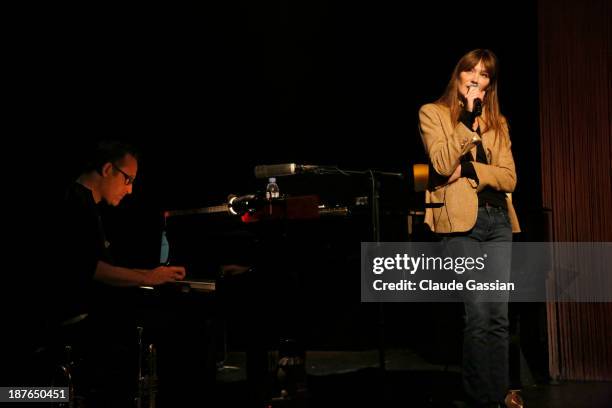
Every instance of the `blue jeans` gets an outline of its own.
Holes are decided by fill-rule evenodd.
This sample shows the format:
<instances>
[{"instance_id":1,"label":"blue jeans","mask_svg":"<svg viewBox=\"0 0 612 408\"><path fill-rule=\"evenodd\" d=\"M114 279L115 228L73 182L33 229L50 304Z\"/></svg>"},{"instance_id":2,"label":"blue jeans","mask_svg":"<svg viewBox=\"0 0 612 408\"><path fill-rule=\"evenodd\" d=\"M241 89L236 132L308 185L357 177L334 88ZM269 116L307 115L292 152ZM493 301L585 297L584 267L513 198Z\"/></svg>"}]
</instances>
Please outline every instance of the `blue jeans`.
<instances>
[{"instance_id":1,"label":"blue jeans","mask_svg":"<svg viewBox=\"0 0 612 408\"><path fill-rule=\"evenodd\" d=\"M508 317L508 296L497 296L494 301L482 301L482 294L476 291L464 291L463 296L465 311L462 376L464 389L469 400L475 404L502 403L508 389L509 378L508 359L509 324ZM481 271L468 271L458 277L458 282L476 278L480 281L493 281L508 282L510 277L512 232L509 218L505 208L488 207L479 207L476 224L471 230L465 233L446 235L443 239L444 247L450 257L481 257L486 254L485 268Z\"/></svg>"}]
</instances>

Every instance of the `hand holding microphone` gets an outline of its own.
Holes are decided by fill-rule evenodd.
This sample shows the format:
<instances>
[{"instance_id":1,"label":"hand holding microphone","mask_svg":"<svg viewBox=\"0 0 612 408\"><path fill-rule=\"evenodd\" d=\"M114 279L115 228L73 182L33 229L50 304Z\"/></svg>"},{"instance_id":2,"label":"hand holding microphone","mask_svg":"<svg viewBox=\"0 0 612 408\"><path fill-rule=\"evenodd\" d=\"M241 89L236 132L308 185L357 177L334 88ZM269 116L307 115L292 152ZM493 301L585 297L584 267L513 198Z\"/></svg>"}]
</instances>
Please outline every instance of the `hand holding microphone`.
<instances>
[{"instance_id":1,"label":"hand holding microphone","mask_svg":"<svg viewBox=\"0 0 612 408\"><path fill-rule=\"evenodd\" d=\"M467 101L467 110L474 113L474 116L480 116L482 113L482 101L485 95L485 91L479 88L478 84L472 83L468 85L468 90L465 96Z\"/></svg>"}]
</instances>

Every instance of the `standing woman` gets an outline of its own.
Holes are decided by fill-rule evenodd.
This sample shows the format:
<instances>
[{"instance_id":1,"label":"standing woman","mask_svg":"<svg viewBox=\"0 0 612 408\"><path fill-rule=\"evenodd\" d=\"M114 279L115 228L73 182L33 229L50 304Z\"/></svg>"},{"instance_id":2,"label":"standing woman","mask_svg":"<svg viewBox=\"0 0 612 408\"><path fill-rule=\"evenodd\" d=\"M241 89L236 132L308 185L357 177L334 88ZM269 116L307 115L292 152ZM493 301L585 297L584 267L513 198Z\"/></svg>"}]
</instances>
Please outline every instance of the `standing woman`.
<instances>
[{"instance_id":1,"label":"standing woman","mask_svg":"<svg viewBox=\"0 0 612 408\"><path fill-rule=\"evenodd\" d=\"M430 204L426 211L425 221L434 232L440 235L449 255L456 257L481 257L486 254L485 269L465 272L459 279L475 279L479 282L508 282L510 273L512 232L520 232L517 218L509 195L515 188L517 179L507 123L499 108L497 86L498 60L490 50L477 49L467 53L457 63L444 93L436 102L422 106L419 112L420 132L429 159L430 175L425 201ZM503 406L509 385L508 352L508 297L505 292L494 297L475 291L462 291L465 308L465 319L463 357L463 384L468 400L475 406Z\"/></svg>"}]
</instances>

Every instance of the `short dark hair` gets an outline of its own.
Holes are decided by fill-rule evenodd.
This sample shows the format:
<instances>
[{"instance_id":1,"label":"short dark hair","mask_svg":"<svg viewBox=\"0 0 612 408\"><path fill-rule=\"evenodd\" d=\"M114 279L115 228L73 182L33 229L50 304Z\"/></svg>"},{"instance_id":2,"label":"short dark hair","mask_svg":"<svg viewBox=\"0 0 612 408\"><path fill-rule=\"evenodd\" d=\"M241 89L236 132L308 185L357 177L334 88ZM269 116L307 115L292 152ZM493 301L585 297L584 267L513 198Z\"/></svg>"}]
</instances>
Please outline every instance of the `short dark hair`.
<instances>
[{"instance_id":1,"label":"short dark hair","mask_svg":"<svg viewBox=\"0 0 612 408\"><path fill-rule=\"evenodd\" d=\"M83 166L83 173L95 171L101 174L103 166L107 163L115 163L123 159L128 154L138 158L137 150L129 144L125 142L114 140L103 140L98 142L88 151Z\"/></svg>"}]
</instances>

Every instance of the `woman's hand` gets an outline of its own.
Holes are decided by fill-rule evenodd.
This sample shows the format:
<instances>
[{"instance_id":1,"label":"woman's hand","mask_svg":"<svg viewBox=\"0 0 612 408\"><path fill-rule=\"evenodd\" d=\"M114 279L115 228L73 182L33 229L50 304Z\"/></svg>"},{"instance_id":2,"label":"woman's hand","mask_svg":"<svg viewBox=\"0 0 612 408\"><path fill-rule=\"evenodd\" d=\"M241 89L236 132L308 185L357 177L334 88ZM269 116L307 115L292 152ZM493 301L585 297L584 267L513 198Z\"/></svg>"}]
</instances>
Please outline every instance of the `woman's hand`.
<instances>
[{"instance_id":1,"label":"woman's hand","mask_svg":"<svg viewBox=\"0 0 612 408\"><path fill-rule=\"evenodd\" d=\"M483 101L486 93L484 90L480 90L478 86L470 86L466 87L460 87L462 93L467 102L466 110L472 113L474 105L474 100L477 98Z\"/></svg>"},{"instance_id":2,"label":"woman's hand","mask_svg":"<svg viewBox=\"0 0 612 408\"><path fill-rule=\"evenodd\" d=\"M450 177L447 182L447 184L450 184L460 178L461 174L461 164L459 164L456 168L453 173Z\"/></svg>"}]
</instances>

